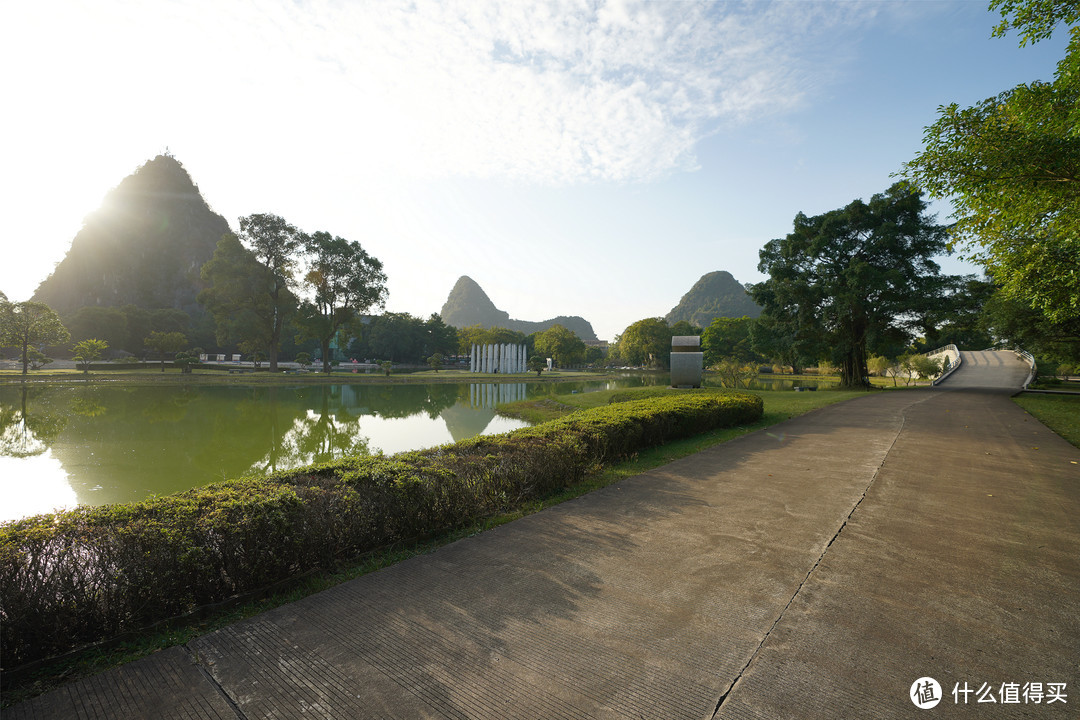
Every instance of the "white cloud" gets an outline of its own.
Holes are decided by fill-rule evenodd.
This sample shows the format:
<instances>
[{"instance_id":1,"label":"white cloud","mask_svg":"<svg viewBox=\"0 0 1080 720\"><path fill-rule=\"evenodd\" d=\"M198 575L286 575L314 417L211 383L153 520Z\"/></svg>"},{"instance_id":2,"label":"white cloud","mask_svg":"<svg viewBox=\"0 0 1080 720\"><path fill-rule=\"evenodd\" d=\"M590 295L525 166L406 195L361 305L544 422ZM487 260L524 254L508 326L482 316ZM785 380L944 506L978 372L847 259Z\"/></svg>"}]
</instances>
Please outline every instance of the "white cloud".
<instances>
[{"instance_id":1,"label":"white cloud","mask_svg":"<svg viewBox=\"0 0 1080 720\"><path fill-rule=\"evenodd\" d=\"M314 1L297 5L200 1L168 4L164 15L148 15L157 4L129 4L114 37L101 38L109 68L116 72L127 54L117 50L127 38L137 38L134 73L153 98L164 77L190 101L200 96L221 104L208 119L177 107L190 121L256 147L288 138L289 152L314 157L327 152L373 176L510 178L545 183L642 180L696 167L694 144L725 122L743 122L798 106L829 69L808 56L822 37L873 6L807 3L565 2L541 3L418 0L414 3Z\"/></svg>"}]
</instances>

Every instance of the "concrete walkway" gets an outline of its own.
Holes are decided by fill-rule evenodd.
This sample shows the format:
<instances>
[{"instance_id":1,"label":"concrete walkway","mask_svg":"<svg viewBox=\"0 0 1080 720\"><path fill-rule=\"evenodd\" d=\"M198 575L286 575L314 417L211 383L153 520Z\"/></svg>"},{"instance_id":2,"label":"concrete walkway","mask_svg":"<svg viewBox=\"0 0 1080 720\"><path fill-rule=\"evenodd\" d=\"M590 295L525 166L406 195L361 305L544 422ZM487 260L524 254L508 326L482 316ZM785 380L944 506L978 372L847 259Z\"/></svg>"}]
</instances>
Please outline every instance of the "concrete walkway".
<instances>
[{"instance_id":1,"label":"concrete walkway","mask_svg":"<svg viewBox=\"0 0 1080 720\"><path fill-rule=\"evenodd\" d=\"M5 712L4 718L855 718L934 716L1080 718L1080 453L1008 400L1027 372L1011 353L964 353L964 367L937 389L877 394L829 407L672 463L614 486L348 583L123 667L77 682ZM908 696L913 682L926 675L938 680L944 699L936 710L920 711ZM1038 705L1032 683L1043 683ZM1066 702L1047 702L1064 691Z\"/></svg>"}]
</instances>

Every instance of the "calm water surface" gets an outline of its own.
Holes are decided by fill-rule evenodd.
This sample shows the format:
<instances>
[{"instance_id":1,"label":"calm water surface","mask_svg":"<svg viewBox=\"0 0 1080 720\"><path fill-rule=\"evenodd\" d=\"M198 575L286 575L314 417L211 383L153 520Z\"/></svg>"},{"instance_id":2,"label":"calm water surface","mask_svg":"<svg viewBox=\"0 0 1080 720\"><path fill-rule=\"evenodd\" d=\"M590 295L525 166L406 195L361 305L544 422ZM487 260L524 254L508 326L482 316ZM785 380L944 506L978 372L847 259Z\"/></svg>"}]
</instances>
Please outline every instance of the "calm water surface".
<instances>
[{"instance_id":1,"label":"calm water surface","mask_svg":"<svg viewBox=\"0 0 1080 720\"><path fill-rule=\"evenodd\" d=\"M524 422L495 416L494 404L544 395L667 382L665 377L632 376L615 380L539 384L509 383L402 385L191 386L110 386L106 385L34 387L0 386L0 521L85 504L128 502L248 474L296 467L356 453L395 452L439 445L479 435L505 432L525 426Z\"/></svg>"}]
</instances>

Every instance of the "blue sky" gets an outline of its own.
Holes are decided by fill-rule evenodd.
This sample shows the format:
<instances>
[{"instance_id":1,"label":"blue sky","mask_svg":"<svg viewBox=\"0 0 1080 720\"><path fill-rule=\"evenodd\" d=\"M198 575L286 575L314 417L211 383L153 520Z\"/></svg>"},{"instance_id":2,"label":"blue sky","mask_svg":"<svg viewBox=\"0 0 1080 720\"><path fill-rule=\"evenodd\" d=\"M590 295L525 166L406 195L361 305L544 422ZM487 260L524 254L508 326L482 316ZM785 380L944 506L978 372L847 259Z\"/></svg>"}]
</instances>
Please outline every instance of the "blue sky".
<instances>
[{"instance_id":1,"label":"blue sky","mask_svg":"<svg viewBox=\"0 0 1080 720\"><path fill-rule=\"evenodd\" d=\"M758 282L757 253L765 242L788 233L795 213L818 214L886 189L902 163L912 157L941 103L969 104L1023 82L1052 77L1065 37L1020 49L1014 38L990 39L996 19L981 1L694 2L306 2L101 0L95 3L7 3L0 12L0 91L9 110L0 142L0 184L8 230L0 241L0 287L12 300L26 299L64 254L84 218L125 175L167 148L189 171L209 204L236 228L238 216L275 212L307 231L323 230L360 242L387 267L389 309L423 316L438 311L459 275L469 275L512 317L528 320L575 314L590 320L601 338L610 340L636 319L665 315L703 273L726 269L742 282ZM973 271L952 258L942 263L948 271ZM948 220L949 205L938 204L939 220Z\"/></svg>"}]
</instances>

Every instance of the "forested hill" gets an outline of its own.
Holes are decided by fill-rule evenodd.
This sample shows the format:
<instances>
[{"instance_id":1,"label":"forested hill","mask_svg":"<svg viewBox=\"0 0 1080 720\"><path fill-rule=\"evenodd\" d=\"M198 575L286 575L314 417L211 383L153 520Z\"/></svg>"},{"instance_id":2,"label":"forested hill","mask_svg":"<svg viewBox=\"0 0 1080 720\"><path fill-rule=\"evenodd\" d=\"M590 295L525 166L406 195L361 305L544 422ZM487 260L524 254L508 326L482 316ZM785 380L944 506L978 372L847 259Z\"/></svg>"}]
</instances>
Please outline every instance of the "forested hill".
<instances>
[{"instance_id":1,"label":"forested hill","mask_svg":"<svg viewBox=\"0 0 1080 720\"><path fill-rule=\"evenodd\" d=\"M184 167L171 155L159 155L136 170L106 196L101 208L87 217L82 228L73 239L69 251L50 276L39 285L33 299L46 303L65 316L84 306L121 306L129 304L148 309L174 308L193 314L201 313L195 297L201 288L200 269L211 258L222 235L230 231L227 221L208 207Z\"/></svg>"},{"instance_id":2,"label":"forested hill","mask_svg":"<svg viewBox=\"0 0 1080 720\"><path fill-rule=\"evenodd\" d=\"M555 325L561 325L574 333L584 341L596 341L597 337L590 323L580 316L561 316L538 322L509 319L509 313L498 309L479 285L469 277L463 276L458 279L440 313L445 324L460 328L480 325L486 328L501 327L529 334L547 329Z\"/></svg>"},{"instance_id":3,"label":"forested hill","mask_svg":"<svg viewBox=\"0 0 1080 720\"><path fill-rule=\"evenodd\" d=\"M670 325L684 320L699 327L708 327L716 317L727 317L736 318L746 316L753 318L760 316L761 310L746 291L745 287L726 271L715 271L702 276L667 315L664 320Z\"/></svg>"}]
</instances>

